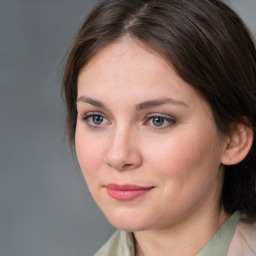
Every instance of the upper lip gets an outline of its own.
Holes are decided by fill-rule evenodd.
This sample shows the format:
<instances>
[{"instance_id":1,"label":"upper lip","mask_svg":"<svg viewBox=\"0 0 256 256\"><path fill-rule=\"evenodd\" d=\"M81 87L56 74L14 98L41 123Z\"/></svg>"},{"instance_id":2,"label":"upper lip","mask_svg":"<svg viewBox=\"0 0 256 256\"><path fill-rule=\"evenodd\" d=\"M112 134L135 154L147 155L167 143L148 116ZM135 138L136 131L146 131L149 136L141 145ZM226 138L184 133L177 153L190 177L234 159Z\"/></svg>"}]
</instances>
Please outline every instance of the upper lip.
<instances>
[{"instance_id":1,"label":"upper lip","mask_svg":"<svg viewBox=\"0 0 256 256\"><path fill-rule=\"evenodd\" d=\"M125 184L121 185L112 183L111 184L107 184L106 187L113 190L125 191L140 190L146 190L151 189L154 187L152 186L147 187L143 186L142 186L131 184Z\"/></svg>"}]
</instances>

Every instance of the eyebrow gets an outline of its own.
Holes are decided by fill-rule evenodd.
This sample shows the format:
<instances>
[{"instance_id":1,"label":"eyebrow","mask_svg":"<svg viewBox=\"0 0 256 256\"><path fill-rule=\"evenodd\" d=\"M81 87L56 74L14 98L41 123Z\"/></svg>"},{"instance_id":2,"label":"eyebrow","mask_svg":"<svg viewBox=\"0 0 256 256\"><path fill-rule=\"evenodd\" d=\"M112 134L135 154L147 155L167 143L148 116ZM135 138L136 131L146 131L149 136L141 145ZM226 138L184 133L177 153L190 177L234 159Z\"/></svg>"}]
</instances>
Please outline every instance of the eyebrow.
<instances>
[{"instance_id":1,"label":"eyebrow","mask_svg":"<svg viewBox=\"0 0 256 256\"><path fill-rule=\"evenodd\" d=\"M107 109L107 107L101 102L97 100L95 100L91 98L83 96L79 96L81 97L77 98L77 103L80 102L82 102L90 104L94 106Z\"/></svg>"},{"instance_id":2,"label":"eyebrow","mask_svg":"<svg viewBox=\"0 0 256 256\"><path fill-rule=\"evenodd\" d=\"M143 102L136 105L135 104L135 108L137 111L142 110L146 108L149 108L154 106L158 106L166 104L170 104L179 106L183 106L188 107L188 105L181 101L176 100L171 98L164 98L162 99L156 99Z\"/></svg>"},{"instance_id":3,"label":"eyebrow","mask_svg":"<svg viewBox=\"0 0 256 256\"><path fill-rule=\"evenodd\" d=\"M162 99L156 99L145 101L141 103L135 105L135 110L138 111L155 106L158 106L168 104L179 106L183 106L188 107L188 105L181 101L176 100L171 98L164 98ZM77 99L77 103L80 102L88 103L88 104L105 109L108 109L103 103L97 100L85 96L81 96Z\"/></svg>"}]
</instances>

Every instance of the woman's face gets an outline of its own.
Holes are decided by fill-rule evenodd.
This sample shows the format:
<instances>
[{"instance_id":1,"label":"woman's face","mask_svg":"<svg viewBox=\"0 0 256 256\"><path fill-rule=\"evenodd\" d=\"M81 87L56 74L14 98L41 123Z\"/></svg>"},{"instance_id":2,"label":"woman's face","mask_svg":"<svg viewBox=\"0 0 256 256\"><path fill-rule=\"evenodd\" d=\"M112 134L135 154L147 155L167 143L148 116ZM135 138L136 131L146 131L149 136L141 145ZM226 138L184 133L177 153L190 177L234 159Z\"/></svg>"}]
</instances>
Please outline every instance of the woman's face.
<instances>
[{"instance_id":1,"label":"woman's face","mask_svg":"<svg viewBox=\"0 0 256 256\"><path fill-rule=\"evenodd\" d=\"M210 108L194 90L194 89L181 79L164 59L141 43L136 42L130 39L123 39L104 48L81 71L78 78L78 90L77 107L78 115L75 139L78 160L90 190L95 200L111 223L120 229L133 231L138 230L157 229L169 226L191 217L214 211L219 207L223 180L223 171L221 167L221 158L226 144L219 137Z\"/></svg>"}]
</instances>

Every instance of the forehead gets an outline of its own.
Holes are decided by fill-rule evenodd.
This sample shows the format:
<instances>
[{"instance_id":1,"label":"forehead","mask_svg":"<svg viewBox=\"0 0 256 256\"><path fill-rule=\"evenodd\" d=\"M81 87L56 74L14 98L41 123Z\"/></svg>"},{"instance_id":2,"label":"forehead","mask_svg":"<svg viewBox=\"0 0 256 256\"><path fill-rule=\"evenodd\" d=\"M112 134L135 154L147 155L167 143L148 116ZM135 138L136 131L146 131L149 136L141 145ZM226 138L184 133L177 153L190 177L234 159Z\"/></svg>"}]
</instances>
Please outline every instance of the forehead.
<instances>
[{"instance_id":1,"label":"forehead","mask_svg":"<svg viewBox=\"0 0 256 256\"><path fill-rule=\"evenodd\" d=\"M80 72L84 72L96 68L99 70L113 69L114 72L120 71L122 69L127 72L132 71L130 74L133 74L140 71L144 68L152 68L153 65L155 69L161 66L172 66L167 64L167 61L163 58L155 51L146 44L138 40L127 37L123 37L107 45L98 51L90 61L84 66ZM145 67L145 62L147 64Z\"/></svg>"},{"instance_id":2,"label":"forehead","mask_svg":"<svg viewBox=\"0 0 256 256\"><path fill-rule=\"evenodd\" d=\"M190 85L183 81L168 62L161 56L146 45L141 42L129 38L125 38L108 45L99 51L79 73L78 82L78 96L99 97L104 100L113 99L120 100L120 98L125 99L126 97L141 100L142 95L147 100L154 98L172 97L178 100L189 101L191 105L195 104L194 101L202 101L202 99L194 89Z\"/></svg>"}]
</instances>

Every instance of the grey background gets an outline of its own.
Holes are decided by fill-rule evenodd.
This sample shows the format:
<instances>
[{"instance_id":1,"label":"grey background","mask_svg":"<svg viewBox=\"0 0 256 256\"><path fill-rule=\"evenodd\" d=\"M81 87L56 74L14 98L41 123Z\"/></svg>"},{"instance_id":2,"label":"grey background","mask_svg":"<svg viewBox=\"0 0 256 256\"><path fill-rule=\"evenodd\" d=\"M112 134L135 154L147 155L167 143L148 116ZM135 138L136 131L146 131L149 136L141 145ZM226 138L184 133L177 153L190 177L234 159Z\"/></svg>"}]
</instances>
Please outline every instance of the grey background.
<instances>
[{"instance_id":1,"label":"grey background","mask_svg":"<svg viewBox=\"0 0 256 256\"><path fill-rule=\"evenodd\" d=\"M78 28L85 16L96 2L92 0L54 0L0 0L0 7L0 153L0 256L90 256L98 249L114 230L106 220L91 198L77 163L72 158L64 131L65 108L60 96L59 88L66 54ZM229 0L228 2L238 12L256 36L256 0Z\"/></svg>"}]
</instances>

